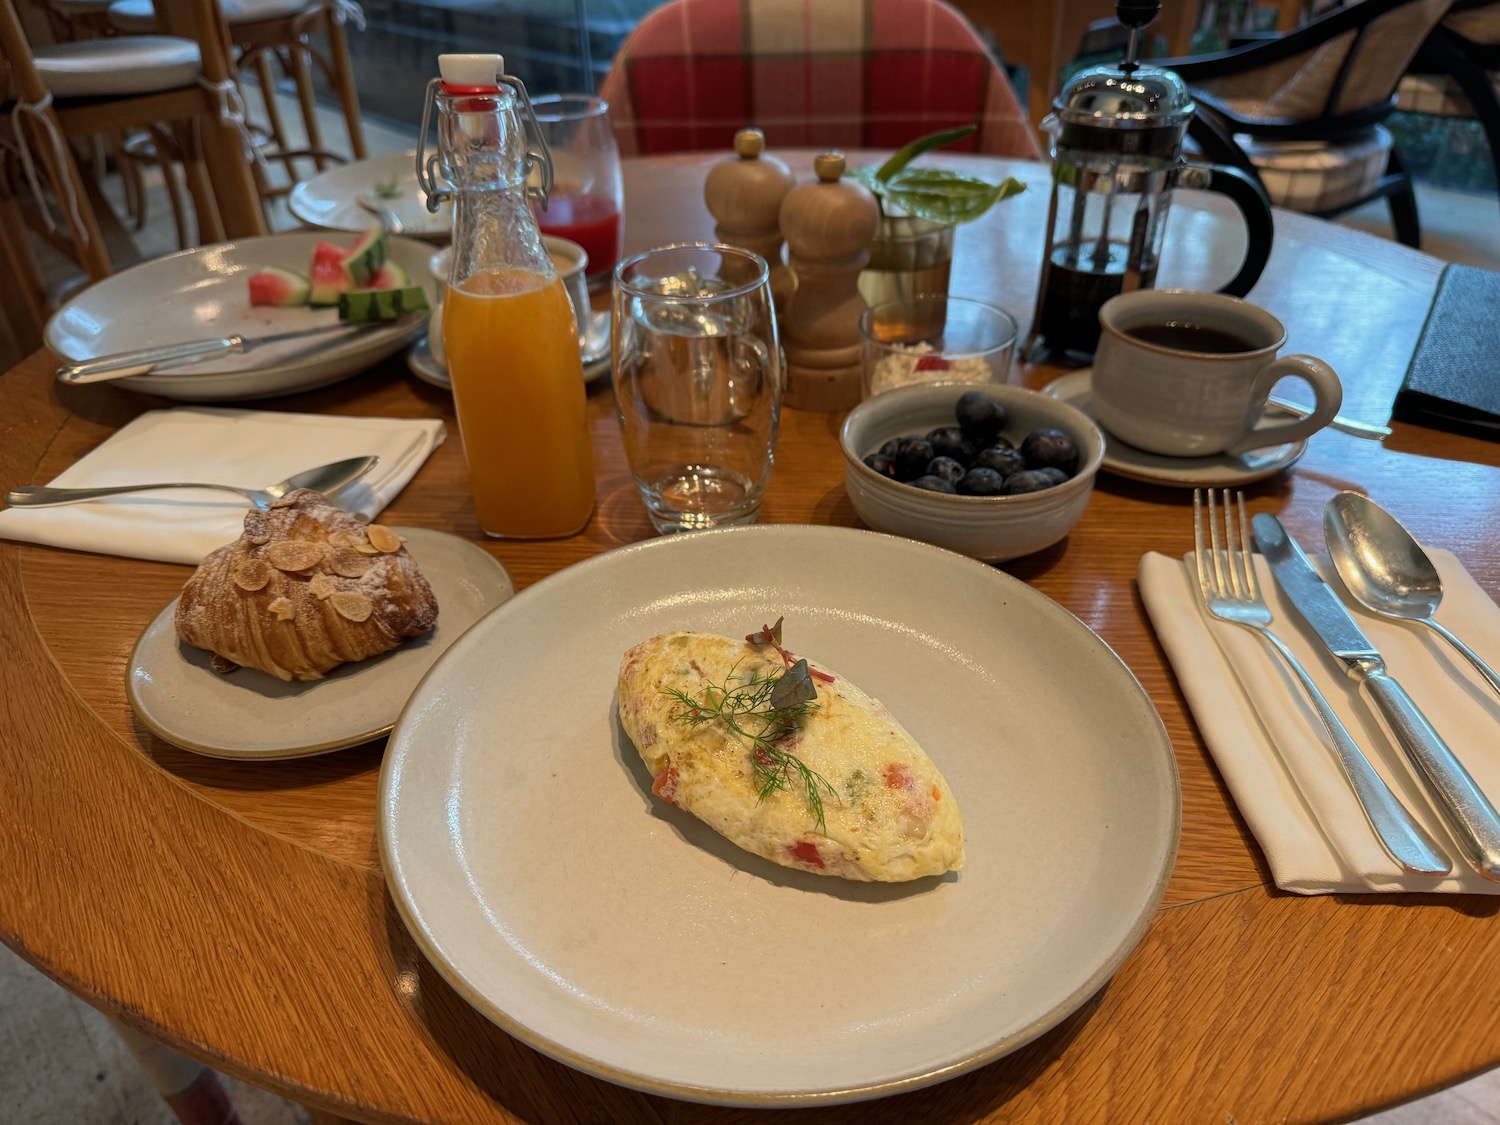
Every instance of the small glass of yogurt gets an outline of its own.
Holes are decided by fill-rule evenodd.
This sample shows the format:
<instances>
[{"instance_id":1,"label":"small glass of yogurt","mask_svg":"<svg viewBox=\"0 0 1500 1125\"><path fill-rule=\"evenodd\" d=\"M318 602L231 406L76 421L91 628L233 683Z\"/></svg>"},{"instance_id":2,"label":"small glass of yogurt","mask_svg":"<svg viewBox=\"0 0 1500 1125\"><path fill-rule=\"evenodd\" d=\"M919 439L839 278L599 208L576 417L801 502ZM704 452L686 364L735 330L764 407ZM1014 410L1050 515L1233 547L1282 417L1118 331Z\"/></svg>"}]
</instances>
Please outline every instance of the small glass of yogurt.
<instances>
[{"instance_id":1,"label":"small glass of yogurt","mask_svg":"<svg viewBox=\"0 0 1500 1125\"><path fill-rule=\"evenodd\" d=\"M1000 308L975 299L946 295L919 295L875 305L863 312L860 322L862 397L868 398L894 388L924 383L1006 383L1019 327L1014 319Z\"/></svg>"}]
</instances>

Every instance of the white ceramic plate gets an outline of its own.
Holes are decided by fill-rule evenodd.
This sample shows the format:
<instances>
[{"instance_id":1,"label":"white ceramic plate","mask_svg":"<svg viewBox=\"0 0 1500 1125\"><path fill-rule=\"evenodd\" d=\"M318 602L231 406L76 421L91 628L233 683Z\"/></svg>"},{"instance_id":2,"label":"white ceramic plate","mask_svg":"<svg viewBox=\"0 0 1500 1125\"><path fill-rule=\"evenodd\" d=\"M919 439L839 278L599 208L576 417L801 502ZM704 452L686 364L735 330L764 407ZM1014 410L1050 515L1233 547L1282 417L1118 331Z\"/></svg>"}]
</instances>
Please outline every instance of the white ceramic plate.
<instances>
[{"instance_id":1,"label":"white ceramic plate","mask_svg":"<svg viewBox=\"0 0 1500 1125\"><path fill-rule=\"evenodd\" d=\"M1302 457L1307 448L1306 440L1274 445L1236 455L1221 454L1203 457L1172 457L1141 450L1109 434L1100 424L1105 437L1105 450L1101 468L1116 475L1149 483L1183 487L1226 487L1258 481L1287 469ZM1077 407L1097 423L1091 397L1090 368L1059 377L1043 388L1043 393Z\"/></svg>"},{"instance_id":2,"label":"white ceramic plate","mask_svg":"<svg viewBox=\"0 0 1500 1125\"><path fill-rule=\"evenodd\" d=\"M430 632L372 660L340 666L320 682L286 683L257 670L244 667L226 676L212 670L208 652L180 643L175 631L176 598L159 614L136 643L127 676L127 695L138 717L156 735L186 749L218 758L265 760L316 755L369 741L391 729L404 702L432 665L476 620L511 597L515 587L503 566L476 544L439 531L396 527L433 590L439 605L438 623Z\"/></svg>"},{"instance_id":3,"label":"white ceramic plate","mask_svg":"<svg viewBox=\"0 0 1500 1125\"><path fill-rule=\"evenodd\" d=\"M391 213L399 224L399 234L444 242L451 236L452 204L446 201L435 214L427 210L426 197L416 178L414 151L383 155L331 168L295 186L287 199L290 212L305 224L327 230L357 232L378 223L377 214L362 203L366 200Z\"/></svg>"},{"instance_id":4,"label":"white ceramic plate","mask_svg":"<svg viewBox=\"0 0 1500 1125\"><path fill-rule=\"evenodd\" d=\"M66 303L47 323L46 344L60 356L76 361L118 352L228 335L263 336L338 324L338 308L250 306L247 287L247 275L272 265L306 272L316 243L327 236L302 231L201 247L145 262L90 286ZM285 341L249 351L119 380L121 386L178 400L204 402L263 398L321 387L361 373L398 350L424 329L425 317L391 326L365 329L330 345L326 339ZM390 238L389 253L426 292L430 303L436 303L437 290L425 267L431 247L407 238Z\"/></svg>"},{"instance_id":5,"label":"white ceramic plate","mask_svg":"<svg viewBox=\"0 0 1500 1125\"><path fill-rule=\"evenodd\" d=\"M651 540L594 557L534 585L479 623L440 660L407 704L385 752L378 833L391 895L424 952L462 996L508 1032L567 1064L625 1085L682 1098L738 1105L854 1100L935 1083L1008 1053L1050 1028L1103 986L1146 929L1172 872L1181 808L1173 753L1158 714L1126 666L1079 620L1017 579L975 561L910 540L849 529L784 525L724 529ZM824 662L885 702L943 769L966 819L967 866L961 873L900 885L860 884L788 870L748 854L650 793L651 779L618 723L614 683L626 648L670 627L743 635L784 614L786 644Z\"/></svg>"}]
</instances>

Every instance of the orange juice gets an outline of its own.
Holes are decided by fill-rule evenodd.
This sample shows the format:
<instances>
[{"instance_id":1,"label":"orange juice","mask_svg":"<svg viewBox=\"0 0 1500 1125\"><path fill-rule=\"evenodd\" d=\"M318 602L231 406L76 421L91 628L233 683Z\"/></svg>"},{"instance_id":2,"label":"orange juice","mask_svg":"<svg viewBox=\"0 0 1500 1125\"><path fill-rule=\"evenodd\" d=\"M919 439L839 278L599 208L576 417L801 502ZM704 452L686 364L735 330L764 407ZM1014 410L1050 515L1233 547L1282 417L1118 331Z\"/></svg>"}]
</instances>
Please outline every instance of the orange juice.
<instances>
[{"instance_id":1,"label":"orange juice","mask_svg":"<svg viewBox=\"0 0 1500 1125\"><path fill-rule=\"evenodd\" d=\"M443 339L477 515L483 531L495 537L544 538L574 534L588 521L594 502L593 463L576 321L562 282L524 270L504 269L475 274L449 290L445 300Z\"/></svg>"}]
</instances>

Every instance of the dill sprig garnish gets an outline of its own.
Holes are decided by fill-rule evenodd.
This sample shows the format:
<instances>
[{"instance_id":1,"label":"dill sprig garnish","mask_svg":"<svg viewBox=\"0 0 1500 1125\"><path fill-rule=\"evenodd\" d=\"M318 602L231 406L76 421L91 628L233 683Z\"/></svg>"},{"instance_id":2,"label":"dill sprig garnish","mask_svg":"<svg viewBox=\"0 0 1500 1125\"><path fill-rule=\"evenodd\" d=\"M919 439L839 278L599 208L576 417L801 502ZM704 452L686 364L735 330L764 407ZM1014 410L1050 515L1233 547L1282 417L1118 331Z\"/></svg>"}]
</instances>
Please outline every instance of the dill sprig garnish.
<instances>
[{"instance_id":1,"label":"dill sprig garnish","mask_svg":"<svg viewBox=\"0 0 1500 1125\"><path fill-rule=\"evenodd\" d=\"M820 830L826 827L822 791L838 796L831 784L781 743L796 730L800 720L818 708L805 660L783 674L757 673L733 687L739 662L721 684L708 683L700 700L677 688L664 691L684 708L671 718L694 727L717 721L748 744L759 801L775 792L790 787L794 780L800 785Z\"/></svg>"}]
</instances>

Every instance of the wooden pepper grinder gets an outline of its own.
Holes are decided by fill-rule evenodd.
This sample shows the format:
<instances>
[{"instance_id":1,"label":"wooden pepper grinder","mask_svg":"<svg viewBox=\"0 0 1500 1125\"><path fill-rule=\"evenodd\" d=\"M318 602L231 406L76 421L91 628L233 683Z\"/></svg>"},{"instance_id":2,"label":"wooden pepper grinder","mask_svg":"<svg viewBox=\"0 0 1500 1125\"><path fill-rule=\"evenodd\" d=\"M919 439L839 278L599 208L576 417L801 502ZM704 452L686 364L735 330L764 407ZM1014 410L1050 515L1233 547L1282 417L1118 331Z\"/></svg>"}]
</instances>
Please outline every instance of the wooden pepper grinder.
<instances>
[{"instance_id":1,"label":"wooden pepper grinder","mask_svg":"<svg viewBox=\"0 0 1500 1125\"><path fill-rule=\"evenodd\" d=\"M798 279L783 261L779 216L782 202L795 183L794 177L783 161L764 153L765 140L761 129L748 128L737 131L733 143L738 156L715 165L709 172L704 189L705 204L716 221L715 234L718 241L752 251L764 257L770 266L769 282L776 314L782 314Z\"/></svg>"},{"instance_id":2,"label":"wooden pepper grinder","mask_svg":"<svg viewBox=\"0 0 1500 1125\"><path fill-rule=\"evenodd\" d=\"M780 323L788 364L787 405L808 411L836 411L854 406L861 397L859 319L867 306L858 291L858 277L869 258L869 249L877 229L880 211L872 194L861 185L842 179L846 159L839 152L817 156L814 167L818 180L793 187L781 205L780 226L787 243L789 262L799 281Z\"/></svg>"}]
</instances>

